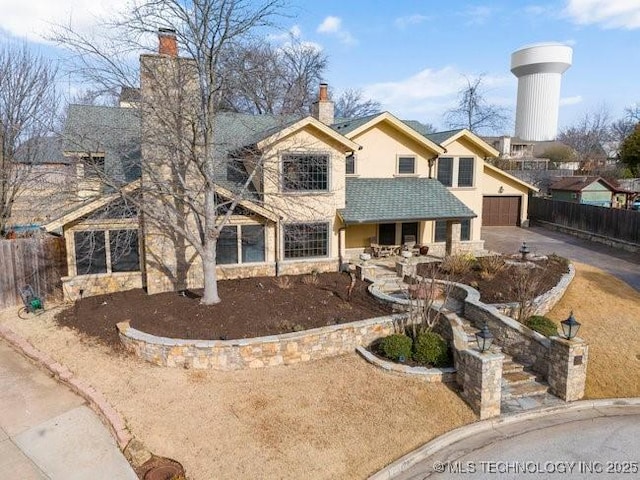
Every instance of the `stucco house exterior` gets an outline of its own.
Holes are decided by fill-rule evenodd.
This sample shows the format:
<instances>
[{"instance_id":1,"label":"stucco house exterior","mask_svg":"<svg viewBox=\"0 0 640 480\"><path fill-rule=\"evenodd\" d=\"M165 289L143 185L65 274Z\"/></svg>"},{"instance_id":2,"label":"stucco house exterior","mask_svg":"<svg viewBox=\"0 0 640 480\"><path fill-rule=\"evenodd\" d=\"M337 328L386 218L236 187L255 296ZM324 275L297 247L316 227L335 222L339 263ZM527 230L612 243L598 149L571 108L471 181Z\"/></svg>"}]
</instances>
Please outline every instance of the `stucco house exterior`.
<instances>
[{"instance_id":1,"label":"stucco house exterior","mask_svg":"<svg viewBox=\"0 0 640 480\"><path fill-rule=\"evenodd\" d=\"M334 119L333 107L323 83L311 115L302 117L217 113L215 120L215 190L220 219L228 202L238 202L221 231L217 249L217 273L219 279L334 271L369 247L372 236L380 243L401 244L409 234L436 254L482 250L481 225L525 225L528 194L536 189L484 161L499 152L466 129L430 134L420 122L403 121L387 112L356 119ZM61 231L66 240L70 276L63 278L65 299L145 286L149 294L203 286L202 265L196 251L174 230L165 228L155 215L169 191L182 178L192 188L197 188L196 177L187 168L179 178L169 160L176 153L170 130L163 130L164 107L180 97L192 102L182 90L190 88L192 60L179 58L170 33L162 32L159 54L141 56L141 105L129 102L118 107L71 107L67 124L78 126L64 154L78 158L88 166L77 171L81 177L96 169L98 177L115 171L112 183L85 197L85 203L45 226L48 231ZM168 89L174 97L164 98L159 93L168 76L179 75L181 89ZM197 224L196 214L183 217L164 217L164 222L184 222L184 228ZM117 133L124 118L124 132ZM139 213L136 204L146 206Z\"/></svg>"}]
</instances>

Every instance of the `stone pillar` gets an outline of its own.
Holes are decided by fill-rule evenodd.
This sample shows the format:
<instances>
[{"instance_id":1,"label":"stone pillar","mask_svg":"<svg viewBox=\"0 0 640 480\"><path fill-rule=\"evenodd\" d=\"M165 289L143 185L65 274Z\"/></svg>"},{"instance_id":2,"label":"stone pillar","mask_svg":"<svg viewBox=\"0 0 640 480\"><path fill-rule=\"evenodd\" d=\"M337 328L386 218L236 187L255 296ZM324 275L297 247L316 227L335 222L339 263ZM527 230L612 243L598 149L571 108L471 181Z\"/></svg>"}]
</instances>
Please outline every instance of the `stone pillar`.
<instances>
[{"instance_id":1,"label":"stone pillar","mask_svg":"<svg viewBox=\"0 0 640 480\"><path fill-rule=\"evenodd\" d=\"M459 360L457 368L457 380L462 388L462 395L465 400L479 416L480 420L499 416L501 411L501 390L502 370L504 354L488 352L482 353L472 349L459 351Z\"/></svg>"},{"instance_id":2,"label":"stone pillar","mask_svg":"<svg viewBox=\"0 0 640 480\"><path fill-rule=\"evenodd\" d=\"M584 395L588 355L588 345L581 339L577 337L571 340L567 340L559 337L550 337L551 343L549 351L548 376L548 382L552 393L566 401L573 401L581 399Z\"/></svg>"},{"instance_id":3,"label":"stone pillar","mask_svg":"<svg viewBox=\"0 0 640 480\"><path fill-rule=\"evenodd\" d=\"M456 253L459 251L461 235L461 222L458 220L448 220L446 226L447 224L446 241L446 255L451 255Z\"/></svg>"}]
</instances>

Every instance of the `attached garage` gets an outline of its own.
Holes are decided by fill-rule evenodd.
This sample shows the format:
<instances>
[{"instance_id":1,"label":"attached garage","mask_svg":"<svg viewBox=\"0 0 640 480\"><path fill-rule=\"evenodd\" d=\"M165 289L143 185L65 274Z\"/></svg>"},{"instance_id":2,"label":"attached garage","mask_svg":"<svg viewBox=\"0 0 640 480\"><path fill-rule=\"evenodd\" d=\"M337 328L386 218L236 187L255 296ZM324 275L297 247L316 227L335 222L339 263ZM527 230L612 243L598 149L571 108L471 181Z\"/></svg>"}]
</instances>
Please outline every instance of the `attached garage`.
<instances>
[{"instance_id":1,"label":"attached garage","mask_svg":"<svg viewBox=\"0 0 640 480\"><path fill-rule=\"evenodd\" d=\"M521 196L483 196L482 226L519 226L521 215Z\"/></svg>"}]
</instances>

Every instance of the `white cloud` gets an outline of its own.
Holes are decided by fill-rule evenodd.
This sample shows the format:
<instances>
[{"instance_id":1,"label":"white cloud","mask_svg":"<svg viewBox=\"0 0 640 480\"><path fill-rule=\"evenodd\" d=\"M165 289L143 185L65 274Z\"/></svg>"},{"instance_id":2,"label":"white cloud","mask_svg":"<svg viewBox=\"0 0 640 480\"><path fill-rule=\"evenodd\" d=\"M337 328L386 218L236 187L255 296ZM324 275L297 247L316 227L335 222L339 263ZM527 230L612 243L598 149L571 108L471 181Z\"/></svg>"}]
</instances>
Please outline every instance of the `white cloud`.
<instances>
[{"instance_id":1,"label":"white cloud","mask_svg":"<svg viewBox=\"0 0 640 480\"><path fill-rule=\"evenodd\" d=\"M575 95L577 96L565 97L561 98L559 102L560 107L561 106L566 106L575 105L581 103L582 103L583 99L581 95Z\"/></svg>"},{"instance_id":2,"label":"white cloud","mask_svg":"<svg viewBox=\"0 0 640 480\"><path fill-rule=\"evenodd\" d=\"M418 25L428 20L432 17L426 15L418 14L415 14L396 18L394 24L397 28L403 29L411 26Z\"/></svg>"},{"instance_id":3,"label":"white cloud","mask_svg":"<svg viewBox=\"0 0 640 480\"><path fill-rule=\"evenodd\" d=\"M637 0L568 0L565 10L565 14L571 18L576 24L586 25L597 24L607 28L616 28L633 29L640 28L640 2Z\"/></svg>"},{"instance_id":4,"label":"white cloud","mask_svg":"<svg viewBox=\"0 0 640 480\"><path fill-rule=\"evenodd\" d=\"M440 121L445 111L455 105L458 93L466 84L464 73L450 66L439 69L433 69L427 68L407 78L396 81L376 83L365 86L363 90L366 96L381 102L383 108L402 118L424 120L435 124ZM513 85L516 81L509 76L485 75L483 79L483 85L494 94L494 90ZM490 103L504 103L504 97L487 98Z\"/></svg>"},{"instance_id":5,"label":"white cloud","mask_svg":"<svg viewBox=\"0 0 640 480\"><path fill-rule=\"evenodd\" d=\"M463 14L468 20L466 25L483 25L489 20L493 13L494 9L488 6L479 5L469 7Z\"/></svg>"},{"instance_id":6,"label":"white cloud","mask_svg":"<svg viewBox=\"0 0 640 480\"><path fill-rule=\"evenodd\" d=\"M97 17L104 16L113 16L114 12L119 12L128 4L128 0L97 1L93 0L65 0L64 2L51 0L0 0L0 29L14 36L25 38L32 41L43 42L45 37L49 34L53 25L60 24L67 24L71 22L78 31L85 32L90 30L100 23Z\"/></svg>"},{"instance_id":7,"label":"white cloud","mask_svg":"<svg viewBox=\"0 0 640 480\"><path fill-rule=\"evenodd\" d=\"M342 26L342 20L340 17L332 16L327 16L317 28L317 32L323 34L330 35L338 38L340 42L348 45L357 43L355 39L349 31L345 30Z\"/></svg>"}]
</instances>

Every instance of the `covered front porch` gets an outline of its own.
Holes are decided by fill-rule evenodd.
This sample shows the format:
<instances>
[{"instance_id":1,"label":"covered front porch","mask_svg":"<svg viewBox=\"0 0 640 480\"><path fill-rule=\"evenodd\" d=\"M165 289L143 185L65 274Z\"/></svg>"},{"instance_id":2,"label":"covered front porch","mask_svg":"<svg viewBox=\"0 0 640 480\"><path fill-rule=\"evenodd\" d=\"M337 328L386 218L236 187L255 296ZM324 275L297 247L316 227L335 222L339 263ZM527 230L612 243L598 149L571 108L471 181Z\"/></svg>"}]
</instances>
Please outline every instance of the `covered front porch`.
<instances>
[{"instance_id":1,"label":"covered front porch","mask_svg":"<svg viewBox=\"0 0 640 480\"><path fill-rule=\"evenodd\" d=\"M355 179L347 180L346 207L338 213L344 225L345 258L355 258L362 252L375 254L378 246L389 247L381 251L397 254L402 250L413 246L413 252L442 256L453 253L482 250L482 242L472 242L470 233L471 222L476 218L476 214L452 194L438 180L426 178L393 178Z\"/></svg>"}]
</instances>

